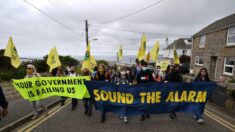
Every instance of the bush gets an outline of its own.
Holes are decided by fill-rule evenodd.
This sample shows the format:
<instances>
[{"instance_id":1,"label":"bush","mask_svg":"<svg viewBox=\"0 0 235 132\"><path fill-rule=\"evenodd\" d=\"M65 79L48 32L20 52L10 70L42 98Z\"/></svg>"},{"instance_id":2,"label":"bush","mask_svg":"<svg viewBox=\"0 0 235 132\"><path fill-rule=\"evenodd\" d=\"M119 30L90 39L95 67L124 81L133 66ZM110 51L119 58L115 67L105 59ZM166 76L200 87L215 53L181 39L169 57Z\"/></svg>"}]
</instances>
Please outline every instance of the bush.
<instances>
[{"instance_id":1,"label":"bush","mask_svg":"<svg viewBox=\"0 0 235 132\"><path fill-rule=\"evenodd\" d=\"M102 64L106 65L104 66L109 66L108 62L104 60L98 60L97 63L97 65Z\"/></svg>"},{"instance_id":2,"label":"bush","mask_svg":"<svg viewBox=\"0 0 235 132\"><path fill-rule=\"evenodd\" d=\"M10 81L12 79L21 79L25 77L26 73L24 66L21 65L18 69L10 70L5 70L4 72L0 72L0 80Z\"/></svg>"},{"instance_id":3,"label":"bush","mask_svg":"<svg viewBox=\"0 0 235 132\"><path fill-rule=\"evenodd\" d=\"M235 90L229 90L227 95L229 96L227 97L230 97L235 100Z\"/></svg>"},{"instance_id":4,"label":"bush","mask_svg":"<svg viewBox=\"0 0 235 132\"><path fill-rule=\"evenodd\" d=\"M235 79L233 78L228 82L233 83L235 83Z\"/></svg>"}]
</instances>

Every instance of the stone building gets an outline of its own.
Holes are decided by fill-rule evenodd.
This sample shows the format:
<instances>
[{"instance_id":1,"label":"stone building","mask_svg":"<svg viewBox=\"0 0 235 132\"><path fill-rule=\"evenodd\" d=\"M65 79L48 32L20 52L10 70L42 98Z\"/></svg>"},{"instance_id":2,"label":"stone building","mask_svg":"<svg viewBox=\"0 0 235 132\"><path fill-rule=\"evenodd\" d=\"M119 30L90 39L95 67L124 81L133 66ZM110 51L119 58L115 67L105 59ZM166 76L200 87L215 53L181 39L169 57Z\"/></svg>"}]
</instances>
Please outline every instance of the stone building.
<instances>
[{"instance_id":1,"label":"stone building","mask_svg":"<svg viewBox=\"0 0 235 132\"><path fill-rule=\"evenodd\" d=\"M222 77L226 79L228 79L235 78L235 44L235 14L231 15L216 21L206 27L197 33L193 35L192 55L191 60L191 68L196 75L202 67L204 67L208 69L209 75L211 79L219 80Z\"/></svg>"}]
</instances>

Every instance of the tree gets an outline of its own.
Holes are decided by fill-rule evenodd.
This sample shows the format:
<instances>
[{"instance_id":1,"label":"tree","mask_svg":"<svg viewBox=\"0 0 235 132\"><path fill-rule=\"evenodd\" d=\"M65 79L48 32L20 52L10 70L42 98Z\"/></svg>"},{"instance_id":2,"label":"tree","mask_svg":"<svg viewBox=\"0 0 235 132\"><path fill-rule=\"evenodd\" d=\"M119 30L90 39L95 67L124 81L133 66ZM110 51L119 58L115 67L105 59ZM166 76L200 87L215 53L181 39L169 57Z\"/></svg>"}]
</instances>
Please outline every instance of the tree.
<instances>
[{"instance_id":1,"label":"tree","mask_svg":"<svg viewBox=\"0 0 235 132\"><path fill-rule=\"evenodd\" d=\"M4 54L5 50L3 49L1 49L0 52L0 63L1 61L0 66L0 80L6 80L8 81L12 79L20 79L24 78L24 77L26 73L24 65L22 65L18 68L17 69L12 66L11 65L10 59L9 57L5 57Z\"/></svg>"},{"instance_id":2,"label":"tree","mask_svg":"<svg viewBox=\"0 0 235 132\"><path fill-rule=\"evenodd\" d=\"M49 68L45 60L41 59L42 60L35 60L32 62L35 67L36 67L37 71L37 72L41 73L44 72L48 72L49 70Z\"/></svg>"},{"instance_id":3,"label":"tree","mask_svg":"<svg viewBox=\"0 0 235 132\"><path fill-rule=\"evenodd\" d=\"M5 50L3 49L1 49L0 52L0 63L1 61L0 66L0 72L10 69L14 69L13 68L11 65L10 58L9 57L5 57L4 54Z\"/></svg>"},{"instance_id":4,"label":"tree","mask_svg":"<svg viewBox=\"0 0 235 132\"><path fill-rule=\"evenodd\" d=\"M104 60L97 60L97 65L102 64L106 65L104 66L109 66L108 62Z\"/></svg>"}]
</instances>

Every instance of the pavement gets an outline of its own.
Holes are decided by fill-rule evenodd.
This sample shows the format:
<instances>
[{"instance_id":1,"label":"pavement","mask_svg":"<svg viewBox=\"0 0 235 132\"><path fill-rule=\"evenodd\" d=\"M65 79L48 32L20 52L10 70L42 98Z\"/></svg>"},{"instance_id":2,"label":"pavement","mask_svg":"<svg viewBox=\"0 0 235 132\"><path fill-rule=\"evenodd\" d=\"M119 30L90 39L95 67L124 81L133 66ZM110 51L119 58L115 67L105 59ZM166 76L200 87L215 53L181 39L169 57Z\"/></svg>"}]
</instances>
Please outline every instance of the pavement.
<instances>
[{"instance_id":1,"label":"pavement","mask_svg":"<svg viewBox=\"0 0 235 132\"><path fill-rule=\"evenodd\" d=\"M30 102L26 100L21 98L22 99L19 99L9 102L8 110L8 114L6 118L3 118L0 122L0 128L2 128L17 120L26 116L27 115L32 113L32 108ZM61 98L59 97L52 97L44 99L41 101L46 105L47 105Z\"/></svg>"},{"instance_id":2,"label":"pavement","mask_svg":"<svg viewBox=\"0 0 235 132\"><path fill-rule=\"evenodd\" d=\"M84 115L84 109L82 105L82 101L79 101L79 108L74 111L71 111L71 104L69 100L63 107L59 106L59 105L49 111L49 116L43 116L36 120L30 122L20 127L15 129L14 131L22 131L43 132L48 131L65 132L75 132L73 131L82 132L141 132L145 131L152 132L185 132L183 131L192 132L226 132L235 131L235 120L234 115L229 114L225 112L220 108L218 108L211 103L207 103L205 114L205 124L199 124L194 120L192 115L181 113L177 113L178 118L175 120L170 120L168 114L151 115L151 118L144 121L140 121L140 115L132 116L128 117L128 123L126 124L116 115L112 113L107 114L106 123L100 123L100 112L93 110L93 113L91 117Z\"/></svg>"}]
</instances>

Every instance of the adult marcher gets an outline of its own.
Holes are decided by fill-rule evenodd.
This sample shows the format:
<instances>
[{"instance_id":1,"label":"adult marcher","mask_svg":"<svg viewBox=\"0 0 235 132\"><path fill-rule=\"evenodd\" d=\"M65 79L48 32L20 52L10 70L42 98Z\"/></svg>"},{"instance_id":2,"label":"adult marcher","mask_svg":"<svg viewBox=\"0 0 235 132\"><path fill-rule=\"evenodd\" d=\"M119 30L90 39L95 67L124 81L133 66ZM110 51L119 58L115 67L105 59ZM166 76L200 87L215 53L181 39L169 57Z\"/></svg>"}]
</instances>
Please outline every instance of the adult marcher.
<instances>
[{"instance_id":1,"label":"adult marcher","mask_svg":"<svg viewBox=\"0 0 235 132\"><path fill-rule=\"evenodd\" d=\"M75 77L80 75L77 73L76 72L76 67L75 66L71 66L70 68L70 72L68 73L68 77ZM78 100L76 98L72 98L72 106L71 110L74 111L72 110L76 110L78 104Z\"/></svg>"},{"instance_id":2,"label":"adult marcher","mask_svg":"<svg viewBox=\"0 0 235 132\"><path fill-rule=\"evenodd\" d=\"M141 69L139 73L137 73L137 82L140 83L144 83L153 82L153 78L152 73L147 67L147 62L146 62L142 60L141 63ZM150 114L146 113L143 113L141 116L140 120L143 121L147 118L150 118Z\"/></svg>"},{"instance_id":3,"label":"adult marcher","mask_svg":"<svg viewBox=\"0 0 235 132\"><path fill-rule=\"evenodd\" d=\"M63 72L62 67L58 67L58 68L53 69L51 73L52 76L55 77L62 77L67 73ZM65 103L66 97L61 96L60 103L61 101L61 105L62 107Z\"/></svg>"},{"instance_id":4,"label":"adult marcher","mask_svg":"<svg viewBox=\"0 0 235 132\"><path fill-rule=\"evenodd\" d=\"M34 117L33 115L32 119L36 119L39 115L39 113L37 109L39 108L37 107L41 107L43 110L45 114L46 117L48 114L48 110L46 105L45 105L40 101L31 101L31 104L33 109ZM30 64L29 63L26 67L26 74L25 78L30 78L39 77L42 76L38 73L37 72L37 71L34 65Z\"/></svg>"},{"instance_id":5,"label":"adult marcher","mask_svg":"<svg viewBox=\"0 0 235 132\"><path fill-rule=\"evenodd\" d=\"M166 70L165 73L165 77L162 79L167 82L170 74L173 68L173 65L168 65Z\"/></svg>"},{"instance_id":6,"label":"adult marcher","mask_svg":"<svg viewBox=\"0 0 235 132\"><path fill-rule=\"evenodd\" d=\"M194 81L197 82L210 82L210 80L207 69L205 68L201 68L197 76ZM195 114L194 117L196 119L197 123L201 124L204 123L203 112L201 113Z\"/></svg>"},{"instance_id":7,"label":"adult marcher","mask_svg":"<svg viewBox=\"0 0 235 132\"><path fill-rule=\"evenodd\" d=\"M173 67L172 71L168 74L170 75L165 77L165 81L166 83L169 82L182 82L183 80L181 74L180 76L179 67L180 69L179 64L174 64ZM172 112L171 112L169 116L171 120L178 118L177 117L176 113L174 111Z\"/></svg>"},{"instance_id":8,"label":"adult marcher","mask_svg":"<svg viewBox=\"0 0 235 132\"><path fill-rule=\"evenodd\" d=\"M83 98L83 102L85 110L84 114L90 116L92 115L93 103L92 99L90 98ZM89 76L91 78L92 75L91 74L90 70L86 68L85 67L82 71L82 76Z\"/></svg>"},{"instance_id":9,"label":"adult marcher","mask_svg":"<svg viewBox=\"0 0 235 132\"><path fill-rule=\"evenodd\" d=\"M95 75L94 80L97 81L106 81L107 80L105 66L104 64L99 64L97 73ZM104 123L106 119L105 109L104 111L103 109L101 116L101 123Z\"/></svg>"},{"instance_id":10,"label":"adult marcher","mask_svg":"<svg viewBox=\"0 0 235 132\"><path fill-rule=\"evenodd\" d=\"M163 74L161 70L161 67L160 66L156 66L153 73L152 72L153 80L156 82L162 82L163 80L162 75L163 77Z\"/></svg>"}]
</instances>

